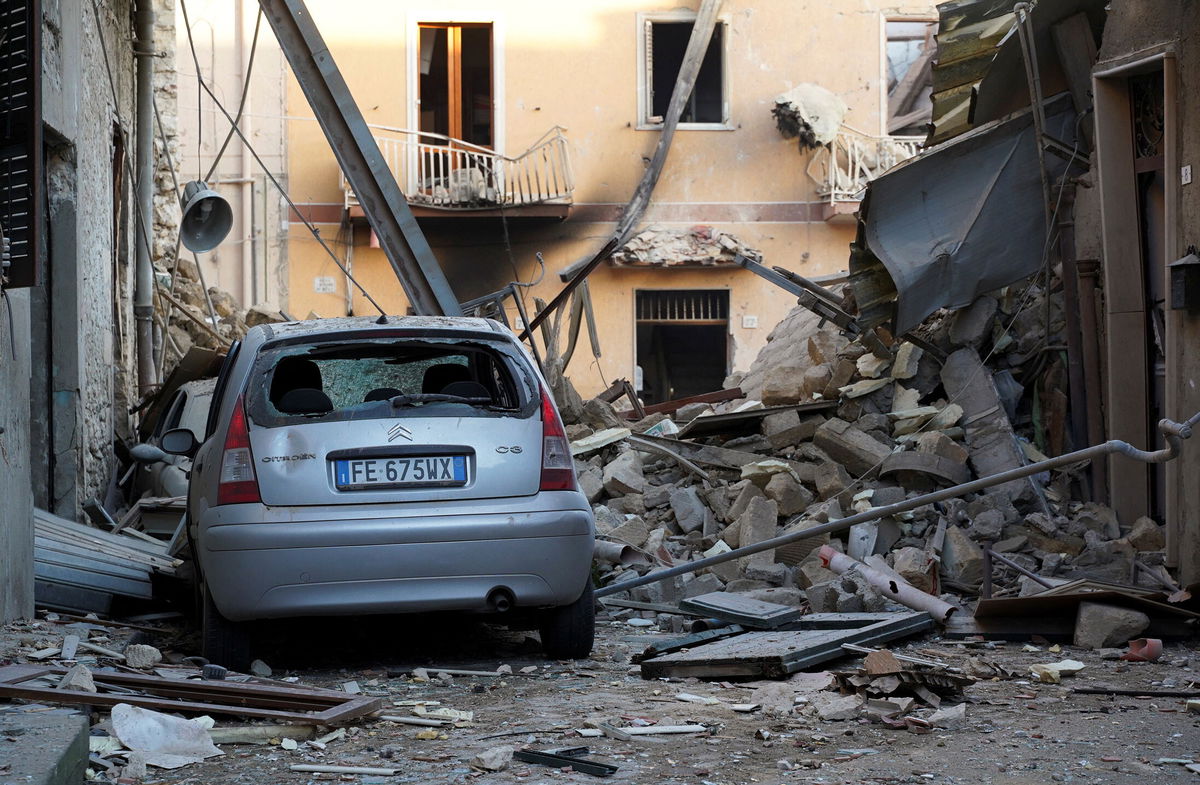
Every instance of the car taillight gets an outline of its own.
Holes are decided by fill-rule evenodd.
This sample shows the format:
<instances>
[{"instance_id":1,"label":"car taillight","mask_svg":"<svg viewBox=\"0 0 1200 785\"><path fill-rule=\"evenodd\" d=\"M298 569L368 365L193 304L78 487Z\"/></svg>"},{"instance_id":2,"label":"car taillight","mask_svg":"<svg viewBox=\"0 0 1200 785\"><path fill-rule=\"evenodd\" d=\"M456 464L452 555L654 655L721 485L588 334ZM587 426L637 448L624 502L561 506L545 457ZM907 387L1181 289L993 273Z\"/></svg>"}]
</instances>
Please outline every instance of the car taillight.
<instances>
[{"instance_id":1,"label":"car taillight","mask_svg":"<svg viewBox=\"0 0 1200 785\"><path fill-rule=\"evenodd\" d=\"M544 388L542 394L542 438L543 446L540 490L574 490L576 486L573 461L563 425L550 396Z\"/></svg>"},{"instance_id":2,"label":"car taillight","mask_svg":"<svg viewBox=\"0 0 1200 785\"><path fill-rule=\"evenodd\" d=\"M254 467L243 398L239 397L235 403L223 449L221 468L218 487L218 505L260 502L261 498Z\"/></svg>"}]
</instances>

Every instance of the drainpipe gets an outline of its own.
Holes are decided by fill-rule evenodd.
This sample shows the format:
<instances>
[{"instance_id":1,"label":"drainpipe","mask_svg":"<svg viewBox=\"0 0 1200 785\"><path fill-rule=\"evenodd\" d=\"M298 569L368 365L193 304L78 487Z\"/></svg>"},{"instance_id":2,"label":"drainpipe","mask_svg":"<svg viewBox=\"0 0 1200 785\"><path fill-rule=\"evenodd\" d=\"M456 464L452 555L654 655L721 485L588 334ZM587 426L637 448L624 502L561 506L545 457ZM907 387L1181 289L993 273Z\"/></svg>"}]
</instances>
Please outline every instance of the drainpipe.
<instances>
[{"instance_id":1,"label":"drainpipe","mask_svg":"<svg viewBox=\"0 0 1200 785\"><path fill-rule=\"evenodd\" d=\"M254 185L251 169L251 155L246 145L242 145L239 157L240 200L239 209L242 238L241 245L242 277L242 305L246 310L256 304L258 299L254 249L252 241L253 231L253 195ZM251 138L252 134L250 114L250 84L246 77L249 70L249 56L247 15L244 0L237 0L235 10L236 20L238 59L241 66L242 83L247 94L245 102L247 110L239 120L240 129L247 138ZM257 3L253 13L257 13Z\"/></svg>"},{"instance_id":2,"label":"drainpipe","mask_svg":"<svg viewBox=\"0 0 1200 785\"><path fill-rule=\"evenodd\" d=\"M154 135L153 94L154 59L153 52L154 14L151 0L138 0L136 11L136 33L135 56L137 61L136 80L136 158L138 169L137 194L139 225L136 235L136 256L134 306L136 325L138 382L139 394L146 394L157 382L153 342L153 272L150 243L153 231L154 171L153 142Z\"/></svg>"}]
</instances>

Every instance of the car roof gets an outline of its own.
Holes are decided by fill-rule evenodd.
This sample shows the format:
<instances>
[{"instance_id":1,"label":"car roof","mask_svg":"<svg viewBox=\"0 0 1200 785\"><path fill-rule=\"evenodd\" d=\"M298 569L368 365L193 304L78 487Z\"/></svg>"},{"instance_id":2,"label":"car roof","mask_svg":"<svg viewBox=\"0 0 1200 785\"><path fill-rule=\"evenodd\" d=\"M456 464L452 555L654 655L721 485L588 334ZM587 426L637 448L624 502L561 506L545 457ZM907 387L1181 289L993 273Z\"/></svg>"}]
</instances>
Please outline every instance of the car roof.
<instances>
[{"instance_id":1,"label":"car roof","mask_svg":"<svg viewBox=\"0 0 1200 785\"><path fill-rule=\"evenodd\" d=\"M380 324L380 317L345 317L323 318L262 325L251 329L264 332L264 340L274 340L310 336L319 336L354 330L420 329L453 333L491 333L509 337L512 333L495 320L475 317L417 316L386 316L386 324Z\"/></svg>"}]
</instances>

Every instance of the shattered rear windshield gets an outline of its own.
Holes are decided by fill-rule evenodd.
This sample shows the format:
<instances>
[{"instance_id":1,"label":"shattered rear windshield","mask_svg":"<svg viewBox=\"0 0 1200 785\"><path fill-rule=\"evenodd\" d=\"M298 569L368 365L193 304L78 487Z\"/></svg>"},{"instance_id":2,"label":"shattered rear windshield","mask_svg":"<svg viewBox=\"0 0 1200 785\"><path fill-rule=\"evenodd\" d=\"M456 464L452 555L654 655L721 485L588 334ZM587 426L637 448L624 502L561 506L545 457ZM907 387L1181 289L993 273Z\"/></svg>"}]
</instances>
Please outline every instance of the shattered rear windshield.
<instances>
[{"instance_id":1,"label":"shattered rear windshield","mask_svg":"<svg viewBox=\"0 0 1200 785\"><path fill-rule=\"evenodd\" d=\"M534 382L511 355L495 346L457 340L381 340L329 341L269 348L259 354L251 374L247 394L248 413L256 425L268 427L314 421L320 422L417 416L449 416L528 415L535 407Z\"/></svg>"}]
</instances>

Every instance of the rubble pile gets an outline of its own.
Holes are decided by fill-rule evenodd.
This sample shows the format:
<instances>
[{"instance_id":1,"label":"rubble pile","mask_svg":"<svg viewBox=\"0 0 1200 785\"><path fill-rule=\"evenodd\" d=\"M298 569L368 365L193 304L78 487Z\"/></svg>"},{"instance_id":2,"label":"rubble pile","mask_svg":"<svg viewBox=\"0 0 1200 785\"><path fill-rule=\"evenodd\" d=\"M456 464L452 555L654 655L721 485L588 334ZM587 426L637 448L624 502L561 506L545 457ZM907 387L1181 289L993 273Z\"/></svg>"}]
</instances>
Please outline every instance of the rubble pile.
<instances>
[{"instance_id":1,"label":"rubble pile","mask_svg":"<svg viewBox=\"0 0 1200 785\"><path fill-rule=\"evenodd\" d=\"M194 346L213 349L222 349L244 336L248 328L261 324L281 322L285 318L278 312L261 305L243 309L231 294L212 285L205 292L196 263L180 256L173 286L169 272L156 269L159 290L166 294L156 299L157 308L156 323L161 326L166 313L171 313L165 336L167 362L166 367L170 368ZM209 301L217 320L215 325L210 317ZM168 295L179 302L178 307L171 304Z\"/></svg>"},{"instance_id":2,"label":"rubble pile","mask_svg":"<svg viewBox=\"0 0 1200 785\"><path fill-rule=\"evenodd\" d=\"M1039 380L1062 373L1063 360L1040 349L1064 343L1055 335L1045 336L1043 293L1034 286L981 297L967 309L933 315L911 339L901 338L881 357L799 307L777 326L756 362L738 383L747 397L716 404L694 403L632 423L602 400L587 401L580 418L569 426L580 484L593 506L599 538L639 549L647 558L600 565L604 585L749 545L1045 458L1037 440L1055 455L1073 448L1046 418L1058 408ZM1071 500L1074 470L1008 482L985 491L855 526L843 536L819 536L630 590L627 597L641 603L669 603L715 591L742 592L753 598L823 612L874 612L899 609L855 570L839 576L822 565L817 550L824 544L954 603L979 595L984 578L984 546L1039 578L1035 580L997 561L994 574L998 595L1026 596L1079 578L1160 589L1167 584L1163 529L1149 518L1122 522L1107 506ZM664 440L698 417L765 409L756 433ZM687 623L681 615L661 614L659 625L681 631ZM655 617L653 610L610 608L615 617ZM1061 308L1051 297L1052 334L1062 328ZM805 404L828 402L820 413Z\"/></svg>"},{"instance_id":3,"label":"rubble pile","mask_svg":"<svg viewBox=\"0 0 1200 785\"><path fill-rule=\"evenodd\" d=\"M611 255L610 260L615 266L713 266L721 264L734 264L737 256L741 255L755 260L761 259L761 253L743 243L733 235L710 226L698 225L683 229L669 229L653 226L641 231Z\"/></svg>"}]
</instances>

